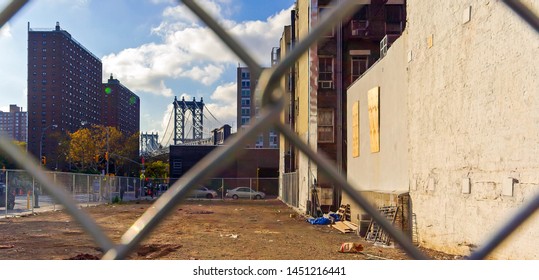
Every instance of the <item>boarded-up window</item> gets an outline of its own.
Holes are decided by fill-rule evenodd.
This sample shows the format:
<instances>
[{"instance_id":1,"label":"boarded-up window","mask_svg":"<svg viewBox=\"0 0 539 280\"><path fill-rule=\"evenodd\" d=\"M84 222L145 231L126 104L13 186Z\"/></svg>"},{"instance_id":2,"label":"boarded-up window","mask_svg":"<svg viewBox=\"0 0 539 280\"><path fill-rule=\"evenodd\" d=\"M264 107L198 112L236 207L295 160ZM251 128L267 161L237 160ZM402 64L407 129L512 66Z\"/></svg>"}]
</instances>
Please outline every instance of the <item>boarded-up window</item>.
<instances>
[{"instance_id":1,"label":"boarded-up window","mask_svg":"<svg viewBox=\"0 0 539 280\"><path fill-rule=\"evenodd\" d=\"M334 109L319 108L318 113L318 143L334 143Z\"/></svg>"},{"instance_id":2,"label":"boarded-up window","mask_svg":"<svg viewBox=\"0 0 539 280\"><path fill-rule=\"evenodd\" d=\"M353 103L352 108L352 156L355 157L359 157L360 154L359 145L359 101L357 101Z\"/></svg>"},{"instance_id":3,"label":"boarded-up window","mask_svg":"<svg viewBox=\"0 0 539 280\"><path fill-rule=\"evenodd\" d=\"M368 91L368 110L369 116L370 144L372 153L379 152L380 150L379 127L379 87L375 87Z\"/></svg>"}]
</instances>

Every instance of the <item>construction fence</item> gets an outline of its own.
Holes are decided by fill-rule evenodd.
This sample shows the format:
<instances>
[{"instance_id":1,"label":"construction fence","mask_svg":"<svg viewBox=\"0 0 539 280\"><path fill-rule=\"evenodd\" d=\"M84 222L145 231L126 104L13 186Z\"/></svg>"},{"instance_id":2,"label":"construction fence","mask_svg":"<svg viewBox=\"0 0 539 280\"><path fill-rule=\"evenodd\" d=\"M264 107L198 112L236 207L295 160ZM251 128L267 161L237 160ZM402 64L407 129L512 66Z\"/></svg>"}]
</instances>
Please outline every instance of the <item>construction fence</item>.
<instances>
[{"instance_id":1,"label":"construction fence","mask_svg":"<svg viewBox=\"0 0 539 280\"><path fill-rule=\"evenodd\" d=\"M72 200L80 206L86 206L123 201L143 200L156 198L168 190L170 184L178 180L178 178L147 178L143 180L135 177L107 176L96 174L87 174L60 172L45 172L46 176L56 185L62 187L65 192L70 194ZM60 209L62 206L49 191L25 170L5 170L0 173L0 216L14 216L33 212L37 209L43 211ZM219 198L224 199L228 190L238 187L248 187L257 192L262 192L266 195L276 197L278 193L278 178L214 178L207 181L199 186L216 192L218 196L210 198ZM205 195L201 195L194 191L187 198L209 198Z\"/></svg>"}]
</instances>

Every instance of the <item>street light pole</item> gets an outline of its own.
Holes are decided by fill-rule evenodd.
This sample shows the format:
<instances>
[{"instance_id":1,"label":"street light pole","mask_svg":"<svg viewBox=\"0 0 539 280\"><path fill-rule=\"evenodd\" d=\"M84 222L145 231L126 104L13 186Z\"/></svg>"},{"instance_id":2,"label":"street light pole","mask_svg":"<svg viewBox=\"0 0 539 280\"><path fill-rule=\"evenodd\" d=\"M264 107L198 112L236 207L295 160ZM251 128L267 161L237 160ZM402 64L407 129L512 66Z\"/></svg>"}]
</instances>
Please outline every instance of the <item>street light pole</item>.
<instances>
[{"instance_id":1,"label":"street light pole","mask_svg":"<svg viewBox=\"0 0 539 280\"><path fill-rule=\"evenodd\" d=\"M59 127L55 124L53 124L43 128L41 132L40 143L40 149L39 156L40 166L42 166L43 160L42 162L43 154L43 142L44 134L47 129L52 126L54 128ZM32 208L32 212L34 208L39 208L39 205L38 200L35 191L35 185L33 181L32 186L32 198L34 202L34 207Z\"/></svg>"},{"instance_id":2,"label":"street light pole","mask_svg":"<svg viewBox=\"0 0 539 280\"><path fill-rule=\"evenodd\" d=\"M106 132L106 152L107 156L106 161L106 173L108 177L109 171L109 160L110 156L109 151L109 128L107 125Z\"/></svg>"}]
</instances>

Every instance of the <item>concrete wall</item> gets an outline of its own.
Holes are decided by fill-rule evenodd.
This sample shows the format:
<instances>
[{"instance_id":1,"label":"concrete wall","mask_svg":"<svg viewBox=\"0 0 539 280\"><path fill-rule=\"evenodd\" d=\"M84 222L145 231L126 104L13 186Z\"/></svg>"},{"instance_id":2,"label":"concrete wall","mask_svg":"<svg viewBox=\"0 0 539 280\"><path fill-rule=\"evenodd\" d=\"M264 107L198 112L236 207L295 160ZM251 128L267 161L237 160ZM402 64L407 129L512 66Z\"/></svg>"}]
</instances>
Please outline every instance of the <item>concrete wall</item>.
<instances>
[{"instance_id":1,"label":"concrete wall","mask_svg":"<svg viewBox=\"0 0 539 280\"><path fill-rule=\"evenodd\" d=\"M310 83L310 66L311 68L310 56L312 51L306 53L298 60L297 65L296 79L297 107L298 113L296 116L296 132L302 140L309 144L310 147L315 150L317 149L316 126L312 126L310 123L311 114L316 114L316 101L309 96L311 92ZM309 195L309 188L313 181L314 174L317 174L316 168L303 153L297 154L298 162L299 186L299 203L298 208L302 211L307 210L307 200L310 200ZM296 3L298 11L297 26L296 30L297 34L296 38L299 41L306 37L310 29L311 20L310 16L311 10L311 0L298 0ZM314 111L312 111L313 105L314 101Z\"/></svg>"},{"instance_id":2,"label":"concrete wall","mask_svg":"<svg viewBox=\"0 0 539 280\"><path fill-rule=\"evenodd\" d=\"M539 192L539 36L500 1L475 0L463 1L431 1L409 0L408 5L408 24L407 55L409 75L409 172L413 210L416 214L420 240L423 246L458 254L467 254L505 223L524 202ZM536 216L515 233L511 239L493 253L490 257L504 259L539 259L539 224ZM523 1L537 13L539 9L539 1Z\"/></svg>"},{"instance_id":3,"label":"concrete wall","mask_svg":"<svg viewBox=\"0 0 539 280\"><path fill-rule=\"evenodd\" d=\"M402 36L389 49L386 57L371 68L359 79L348 88L347 121L347 137L348 181L358 188L376 207L395 205L397 194L408 192L409 188L408 167L409 160L408 156L407 115L407 79L405 55L405 40ZM380 152L371 153L367 91L375 87L379 87L380 143ZM353 157L353 149L352 106L359 100L359 157ZM364 212L344 193L342 203L351 205L352 220L358 222L358 216Z\"/></svg>"}]
</instances>

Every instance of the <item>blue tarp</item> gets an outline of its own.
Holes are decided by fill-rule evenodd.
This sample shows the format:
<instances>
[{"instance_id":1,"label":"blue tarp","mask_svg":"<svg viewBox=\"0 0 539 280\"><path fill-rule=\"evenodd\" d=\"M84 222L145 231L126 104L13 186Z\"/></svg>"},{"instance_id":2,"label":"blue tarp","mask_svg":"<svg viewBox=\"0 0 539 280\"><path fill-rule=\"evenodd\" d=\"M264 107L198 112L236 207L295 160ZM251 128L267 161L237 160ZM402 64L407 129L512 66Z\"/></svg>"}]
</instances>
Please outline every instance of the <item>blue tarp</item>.
<instances>
[{"instance_id":1,"label":"blue tarp","mask_svg":"<svg viewBox=\"0 0 539 280\"><path fill-rule=\"evenodd\" d=\"M324 217L321 217L317 218L309 218L308 221L310 224L317 225L324 225L332 223L330 221L330 220Z\"/></svg>"}]
</instances>

